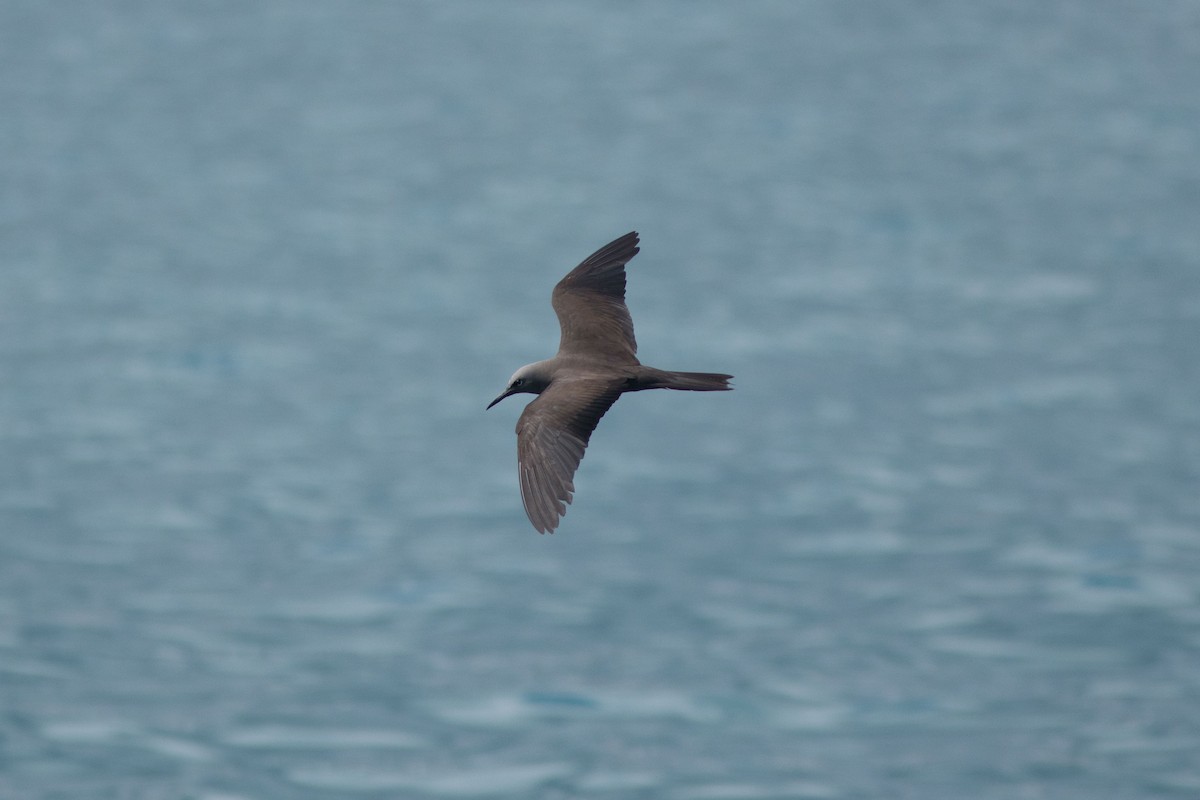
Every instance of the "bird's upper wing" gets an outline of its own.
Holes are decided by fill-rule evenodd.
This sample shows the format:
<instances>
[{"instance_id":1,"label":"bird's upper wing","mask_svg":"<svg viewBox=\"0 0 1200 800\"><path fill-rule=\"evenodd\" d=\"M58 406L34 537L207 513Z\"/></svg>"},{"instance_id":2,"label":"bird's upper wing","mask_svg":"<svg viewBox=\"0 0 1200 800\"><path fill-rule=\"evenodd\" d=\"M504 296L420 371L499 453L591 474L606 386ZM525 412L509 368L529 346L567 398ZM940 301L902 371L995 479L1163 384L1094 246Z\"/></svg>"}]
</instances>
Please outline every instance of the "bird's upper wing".
<instances>
[{"instance_id":1,"label":"bird's upper wing","mask_svg":"<svg viewBox=\"0 0 1200 800\"><path fill-rule=\"evenodd\" d=\"M552 304L560 321L561 335L559 352L565 354L584 353L620 363L637 363L636 354L637 349L632 320L625 302L626 274L624 265L639 252L637 232L630 232L596 251L575 268L556 285L552 295Z\"/></svg>"},{"instance_id":2,"label":"bird's upper wing","mask_svg":"<svg viewBox=\"0 0 1200 800\"><path fill-rule=\"evenodd\" d=\"M591 435L600 419L620 396L620 382L611 380L581 378L555 381L526 407L517 423L519 476L523 503L529 519L540 533L553 532L572 499L574 490L573 477L580 463Z\"/></svg>"}]
</instances>

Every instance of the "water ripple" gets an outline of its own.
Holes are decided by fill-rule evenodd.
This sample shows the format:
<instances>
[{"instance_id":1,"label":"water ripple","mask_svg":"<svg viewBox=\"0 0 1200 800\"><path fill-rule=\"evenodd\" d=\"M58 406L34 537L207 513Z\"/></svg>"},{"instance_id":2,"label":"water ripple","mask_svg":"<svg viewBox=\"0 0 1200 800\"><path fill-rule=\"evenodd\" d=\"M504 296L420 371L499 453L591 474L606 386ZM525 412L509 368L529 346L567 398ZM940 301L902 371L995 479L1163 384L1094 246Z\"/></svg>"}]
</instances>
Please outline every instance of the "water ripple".
<instances>
[{"instance_id":1,"label":"water ripple","mask_svg":"<svg viewBox=\"0 0 1200 800\"><path fill-rule=\"evenodd\" d=\"M521 794L527 796L549 782L572 774L573 769L569 764L552 762L484 768L467 768L459 771L434 773L412 772L398 772L365 768L346 769L330 768L300 769L289 771L288 776L294 783L315 788L352 792L372 792L400 790L450 797L482 797Z\"/></svg>"}]
</instances>

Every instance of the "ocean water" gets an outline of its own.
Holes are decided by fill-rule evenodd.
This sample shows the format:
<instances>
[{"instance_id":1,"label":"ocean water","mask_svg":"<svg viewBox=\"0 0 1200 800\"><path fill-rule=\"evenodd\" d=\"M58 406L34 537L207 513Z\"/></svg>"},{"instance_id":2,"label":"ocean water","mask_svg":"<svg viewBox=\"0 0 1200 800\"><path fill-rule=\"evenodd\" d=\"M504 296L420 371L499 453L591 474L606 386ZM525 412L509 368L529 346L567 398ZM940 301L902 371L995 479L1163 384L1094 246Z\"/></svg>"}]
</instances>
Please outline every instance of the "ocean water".
<instances>
[{"instance_id":1,"label":"ocean water","mask_svg":"<svg viewBox=\"0 0 1200 800\"><path fill-rule=\"evenodd\" d=\"M0 797L237 800L356 798L922 798L1200 798L1200 23L1195 2L979 2L259 3L8 2L0 4ZM630 267L629 302L647 364L736 374L732 394L644 393L623 398L602 422L577 477L578 497L555 536L536 535L520 508L513 428L523 397L483 410L519 365L552 355L558 335L548 296L554 281L596 247L635 228L644 247Z\"/></svg>"}]
</instances>

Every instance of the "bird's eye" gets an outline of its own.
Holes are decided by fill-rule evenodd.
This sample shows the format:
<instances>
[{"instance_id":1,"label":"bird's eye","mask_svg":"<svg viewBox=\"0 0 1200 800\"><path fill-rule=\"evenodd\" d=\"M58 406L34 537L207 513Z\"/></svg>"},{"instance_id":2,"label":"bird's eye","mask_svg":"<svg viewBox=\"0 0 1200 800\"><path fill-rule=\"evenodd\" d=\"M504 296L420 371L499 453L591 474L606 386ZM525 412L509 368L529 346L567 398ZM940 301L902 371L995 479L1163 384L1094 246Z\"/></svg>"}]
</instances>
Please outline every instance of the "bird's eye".
<instances>
[{"instance_id":1,"label":"bird's eye","mask_svg":"<svg viewBox=\"0 0 1200 800\"><path fill-rule=\"evenodd\" d=\"M513 386L520 386L524 384L526 379L520 378L513 380Z\"/></svg>"}]
</instances>

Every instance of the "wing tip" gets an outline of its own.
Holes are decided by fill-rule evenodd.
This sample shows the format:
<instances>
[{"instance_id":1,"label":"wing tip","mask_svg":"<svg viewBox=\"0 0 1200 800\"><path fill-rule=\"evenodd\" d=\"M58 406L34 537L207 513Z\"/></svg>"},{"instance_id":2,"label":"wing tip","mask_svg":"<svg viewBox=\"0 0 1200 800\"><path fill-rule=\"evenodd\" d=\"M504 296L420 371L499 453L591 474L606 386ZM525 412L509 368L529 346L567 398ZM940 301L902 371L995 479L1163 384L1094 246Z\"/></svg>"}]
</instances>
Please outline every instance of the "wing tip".
<instances>
[{"instance_id":1,"label":"wing tip","mask_svg":"<svg viewBox=\"0 0 1200 800\"><path fill-rule=\"evenodd\" d=\"M574 494L573 482L568 481L565 497L559 497L545 481L547 477L534 468L524 465L519 465L521 476L520 484L522 503L528 519L539 534L553 534L566 514L567 506L572 502Z\"/></svg>"},{"instance_id":2,"label":"wing tip","mask_svg":"<svg viewBox=\"0 0 1200 800\"><path fill-rule=\"evenodd\" d=\"M637 231L632 231L619 237L600 247L590 255L578 266L576 270L606 266L615 266L622 267L640 252L640 238Z\"/></svg>"}]
</instances>

